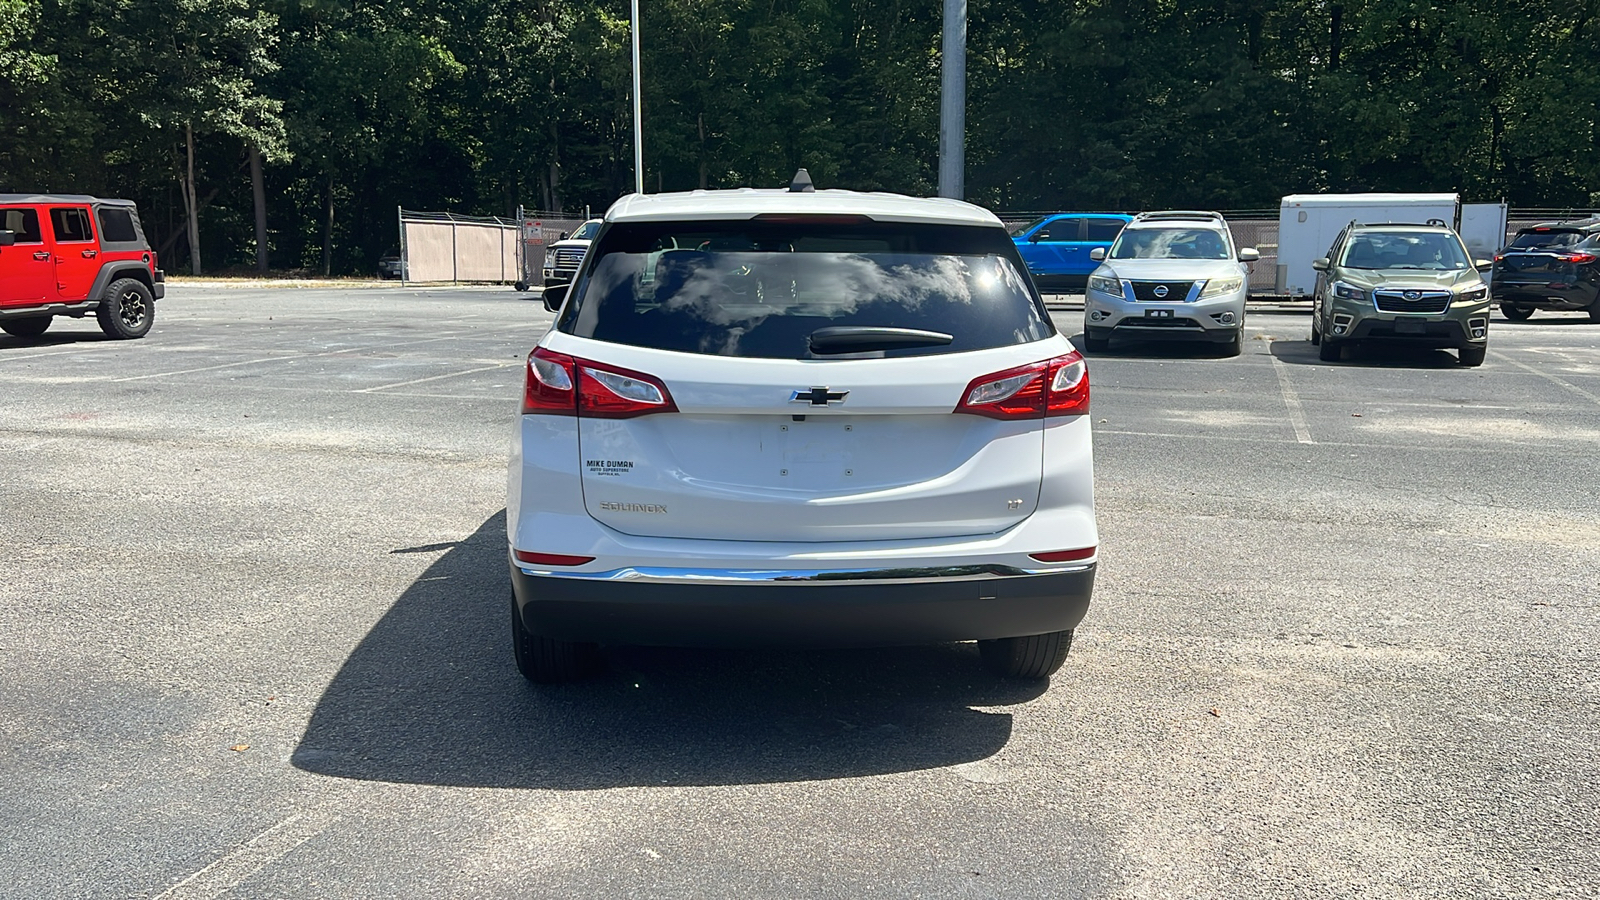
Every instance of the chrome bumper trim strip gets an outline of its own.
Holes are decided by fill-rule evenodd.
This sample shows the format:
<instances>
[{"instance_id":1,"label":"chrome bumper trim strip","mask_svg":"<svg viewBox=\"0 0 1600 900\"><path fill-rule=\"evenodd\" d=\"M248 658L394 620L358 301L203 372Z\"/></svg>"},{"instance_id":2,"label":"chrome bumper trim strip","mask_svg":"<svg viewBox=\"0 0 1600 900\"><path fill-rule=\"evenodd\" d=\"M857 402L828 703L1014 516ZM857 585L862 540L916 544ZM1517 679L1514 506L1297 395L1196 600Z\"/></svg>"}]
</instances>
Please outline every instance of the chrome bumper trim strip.
<instances>
[{"instance_id":1,"label":"chrome bumper trim strip","mask_svg":"<svg viewBox=\"0 0 1600 900\"><path fill-rule=\"evenodd\" d=\"M1045 568L1023 568L998 564L878 569L824 570L789 569L701 569L654 567L629 567L597 572L587 572L517 566L522 573L528 576L653 583L759 583L792 584L845 583L856 584L889 583L893 584L991 580L996 578L1031 577L1080 572L1095 568L1093 561Z\"/></svg>"}]
</instances>

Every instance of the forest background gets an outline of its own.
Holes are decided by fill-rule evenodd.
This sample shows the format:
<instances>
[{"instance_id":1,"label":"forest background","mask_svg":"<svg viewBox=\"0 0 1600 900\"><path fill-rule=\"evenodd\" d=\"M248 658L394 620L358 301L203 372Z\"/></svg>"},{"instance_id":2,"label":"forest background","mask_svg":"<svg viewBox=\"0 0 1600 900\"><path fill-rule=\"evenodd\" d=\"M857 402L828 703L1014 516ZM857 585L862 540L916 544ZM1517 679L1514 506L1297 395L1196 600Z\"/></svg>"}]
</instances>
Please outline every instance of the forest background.
<instances>
[{"instance_id":1,"label":"forest background","mask_svg":"<svg viewBox=\"0 0 1600 900\"><path fill-rule=\"evenodd\" d=\"M0 191L85 193L136 199L167 270L192 268L191 241L202 248L207 269L255 267L260 246L273 269L367 274L396 240L396 207L511 216L517 207L598 212L633 186L628 0L0 0ZM1331 190L1461 191L1467 198L1550 208L1600 206L1600 0L1349 0L969 0L966 198L997 210L1275 207L1282 194ZM937 183L941 1L937 0L642 0L645 183L648 191L783 185L800 165L822 186L931 195Z\"/></svg>"}]
</instances>

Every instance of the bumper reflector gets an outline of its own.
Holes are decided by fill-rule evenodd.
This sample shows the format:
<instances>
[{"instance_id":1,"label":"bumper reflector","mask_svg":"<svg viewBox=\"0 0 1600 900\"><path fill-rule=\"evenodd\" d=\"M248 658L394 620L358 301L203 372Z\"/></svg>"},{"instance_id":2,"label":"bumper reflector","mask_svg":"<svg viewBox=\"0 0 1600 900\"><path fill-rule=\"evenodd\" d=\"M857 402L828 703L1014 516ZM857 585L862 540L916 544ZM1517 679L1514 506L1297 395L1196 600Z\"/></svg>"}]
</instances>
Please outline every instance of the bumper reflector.
<instances>
[{"instance_id":1,"label":"bumper reflector","mask_svg":"<svg viewBox=\"0 0 1600 900\"><path fill-rule=\"evenodd\" d=\"M1030 554L1030 558L1043 562L1067 562L1088 559L1095 556L1097 552L1097 546L1068 550L1054 551Z\"/></svg>"},{"instance_id":2,"label":"bumper reflector","mask_svg":"<svg viewBox=\"0 0 1600 900\"><path fill-rule=\"evenodd\" d=\"M517 550L513 553L517 561L535 565L578 566L593 561L594 557L543 553Z\"/></svg>"}]
</instances>

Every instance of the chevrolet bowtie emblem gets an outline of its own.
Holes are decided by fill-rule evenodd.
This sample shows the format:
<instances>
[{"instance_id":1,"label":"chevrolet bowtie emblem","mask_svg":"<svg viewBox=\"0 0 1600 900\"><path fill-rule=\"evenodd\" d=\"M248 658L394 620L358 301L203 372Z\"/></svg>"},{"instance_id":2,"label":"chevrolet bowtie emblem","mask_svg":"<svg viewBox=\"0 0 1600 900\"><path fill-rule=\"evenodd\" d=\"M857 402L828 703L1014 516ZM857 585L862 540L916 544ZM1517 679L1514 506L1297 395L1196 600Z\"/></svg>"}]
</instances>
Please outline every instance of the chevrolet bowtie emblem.
<instances>
[{"instance_id":1,"label":"chevrolet bowtie emblem","mask_svg":"<svg viewBox=\"0 0 1600 900\"><path fill-rule=\"evenodd\" d=\"M826 386L822 387L813 387L808 391L793 391L789 402L805 402L814 407L825 407L837 402L843 402L850 391L831 392Z\"/></svg>"}]
</instances>

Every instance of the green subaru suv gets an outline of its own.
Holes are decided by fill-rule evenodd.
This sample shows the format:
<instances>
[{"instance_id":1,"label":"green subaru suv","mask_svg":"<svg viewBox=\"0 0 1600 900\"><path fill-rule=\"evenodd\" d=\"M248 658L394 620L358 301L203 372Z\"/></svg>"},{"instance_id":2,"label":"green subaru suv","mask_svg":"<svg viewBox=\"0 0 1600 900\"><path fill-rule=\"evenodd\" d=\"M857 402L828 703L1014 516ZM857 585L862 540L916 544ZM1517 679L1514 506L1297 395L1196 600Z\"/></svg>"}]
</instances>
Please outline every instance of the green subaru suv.
<instances>
[{"instance_id":1,"label":"green subaru suv","mask_svg":"<svg viewBox=\"0 0 1600 900\"><path fill-rule=\"evenodd\" d=\"M1312 263L1318 274L1315 290L1311 342L1319 347L1322 361L1339 361L1345 347L1368 341L1402 342L1414 345L1456 349L1461 366L1481 366L1486 354L1490 296L1478 269L1491 266L1488 260L1473 260L1455 231L1437 219L1425 225L1350 223L1335 240L1327 256Z\"/></svg>"}]
</instances>

